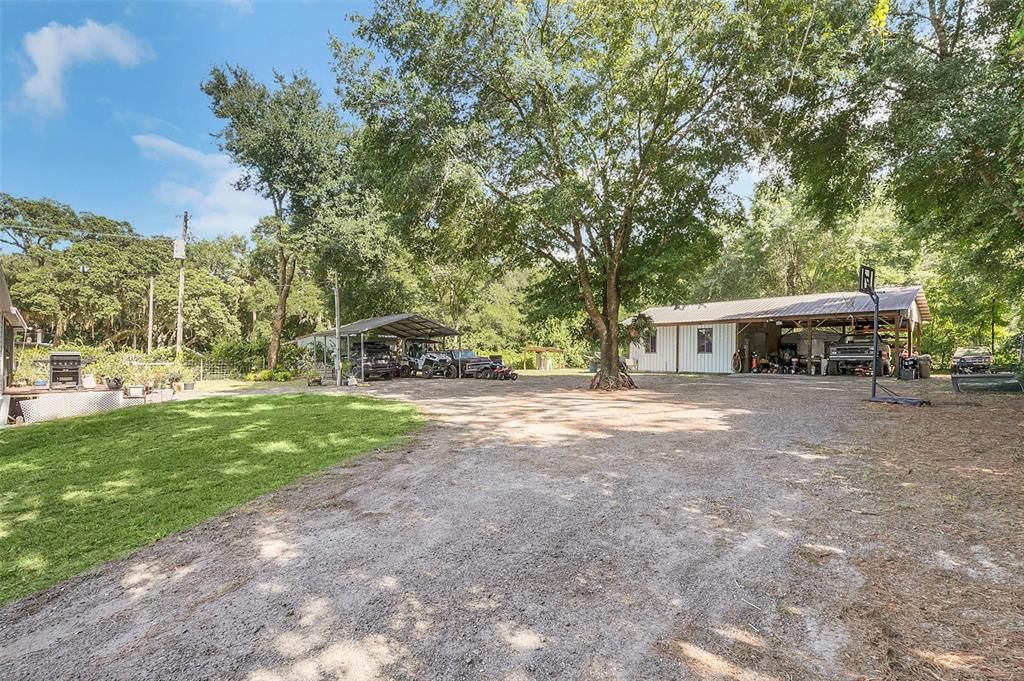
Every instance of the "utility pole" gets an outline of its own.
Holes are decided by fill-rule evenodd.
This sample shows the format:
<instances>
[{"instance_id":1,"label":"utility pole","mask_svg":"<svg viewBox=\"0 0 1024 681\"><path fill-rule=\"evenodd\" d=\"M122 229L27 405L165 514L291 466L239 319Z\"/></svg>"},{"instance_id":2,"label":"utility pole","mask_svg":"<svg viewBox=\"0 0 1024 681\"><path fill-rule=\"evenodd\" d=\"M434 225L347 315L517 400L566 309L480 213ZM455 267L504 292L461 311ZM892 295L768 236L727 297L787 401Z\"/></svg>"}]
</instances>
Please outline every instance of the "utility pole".
<instances>
[{"instance_id":1,"label":"utility pole","mask_svg":"<svg viewBox=\"0 0 1024 681\"><path fill-rule=\"evenodd\" d=\"M180 359L182 352L184 319L183 318L183 309L185 286L185 246L187 239L189 215L187 211L184 211L183 218L180 242L175 244L175 258L179 260L179 274L177 308L176 333L176 357Z\"/></svg>"},{"instance_id":2,"label":"utility pole","mask_svg":"<svg viewBox=\"0 0 1024 681\"><path fill-rule=\"evenodd\" d=\"M335 345L334 362L336 381L336 387L342 386L341 370L340 339L340 297L336 270L333 274L333 286L335 313Z\"/></svg>"},{"instance_id":3,"label":"utility pole","mask_svg":"<svg viewBox=\"0 0 1024 681\"><path fill-rule=\"evenodd\" d=\"M147 342L146 350L147 354L151 353L153 348L153 333L154 311L154 276L150 275L149 280L148 305Z\"/></svg>"}]
</instances>

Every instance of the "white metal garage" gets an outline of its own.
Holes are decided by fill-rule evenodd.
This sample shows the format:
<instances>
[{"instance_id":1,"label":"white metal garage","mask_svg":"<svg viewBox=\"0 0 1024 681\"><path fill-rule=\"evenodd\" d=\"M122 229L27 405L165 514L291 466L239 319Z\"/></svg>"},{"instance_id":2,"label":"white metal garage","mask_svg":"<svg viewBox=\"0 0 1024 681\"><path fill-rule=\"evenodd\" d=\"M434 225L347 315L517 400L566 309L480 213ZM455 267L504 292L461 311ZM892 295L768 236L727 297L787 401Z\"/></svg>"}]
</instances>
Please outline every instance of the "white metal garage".
<instances>
[{"instance_id":1,"label":"white metal garage","mask_svg":"<svg viewBox=\"0 0 1024 681\"><path fill-rule=\"evenodd\" d=\"M840 337L850 330L870 324L874 307L869 296L855 292L828 293L650 308L643 312L654 321L656 333L631 345L630 356L639 371L710 373L732 373L735 353L739 350L740 366L748 366L750 352L769 352L787 342L804 354L822 354L826 343ZM897 347L904 343L912 349L920 343L921 323L932 320L922 287L913 286L879 291L880 322L889 333L894 333Z\"/></svg>"}]
</instances>

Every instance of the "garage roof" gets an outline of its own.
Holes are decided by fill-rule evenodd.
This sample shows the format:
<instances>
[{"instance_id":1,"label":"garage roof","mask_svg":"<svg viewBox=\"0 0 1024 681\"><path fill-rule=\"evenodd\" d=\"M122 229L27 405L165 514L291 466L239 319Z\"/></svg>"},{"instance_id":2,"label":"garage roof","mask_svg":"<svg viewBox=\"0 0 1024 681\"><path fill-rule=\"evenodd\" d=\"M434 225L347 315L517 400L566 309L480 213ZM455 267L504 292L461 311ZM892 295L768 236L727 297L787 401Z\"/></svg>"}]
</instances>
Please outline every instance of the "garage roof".
<instances>
[{"instance_id":1,"label":"garage roof","mask_svg":"<svg viewBox=\"0 0 1024 681\"><path fill-rule=\"evenodd\" d=\"M356 335L373 331L402 338L413 338L417 337L432 338L452 336L458 336L459 332L435 320L413 313L396 314L360 320L343 326L338 329L338 333L343 336ZM336 332L333 328L302 337L296 340L317 337L334 336Z\"/></svg>"},{"instance_id":2,"label":"garage roof","mask_svg":"<svg viewBox=\"0 0 1024 681\"><path fill-rule=\"evenodd\" d=\"M793 296L714 302L676 306L655 307L644 311L656 324L671 324L800 318L838 318L850 315L861 315L874 312L873 302L868 295L857 292L835 292ZM931 321L931 314L921 286L911 286L878 291L880 312L907 312L916 300L922 321Z\"/></svg>"}]
</instances>

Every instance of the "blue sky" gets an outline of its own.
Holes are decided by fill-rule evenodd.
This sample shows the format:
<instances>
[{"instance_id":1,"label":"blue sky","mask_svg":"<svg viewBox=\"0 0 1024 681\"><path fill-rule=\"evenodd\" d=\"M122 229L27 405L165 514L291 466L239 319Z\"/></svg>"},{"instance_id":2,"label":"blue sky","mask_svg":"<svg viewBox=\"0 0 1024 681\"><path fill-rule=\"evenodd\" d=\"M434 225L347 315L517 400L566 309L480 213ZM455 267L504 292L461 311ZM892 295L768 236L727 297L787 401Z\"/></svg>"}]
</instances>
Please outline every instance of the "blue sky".
<instances>
[{"instance_id":1,"label":"blue sky","mask_svg":"<svg viewBox=\"0 0 1024 681\"><path fill-rule=\"evenodd\" d=\"M0 125L0 189L16 196L52 198L78 209L129 221L143 234L176 234L183 209L191 211L194 234L204 238L226 233L247 233L259 217L270 212L268 204L255 194L238 192L230 186L239 173L218 150L211 134L221 128L199 86L213 64L238 63L267 81L275 68L285 74L303 68L333 101L334 78L330 68L329 34L350 38L350 13L369 14L372 1L153 0L136 2L33 2L1 0L0 9L0 56L2 60L2 121ZM749 197L753 177L743 172L731 188Z\"/></svg>"},{"instance_id":2,"label":"blue sky","mask_svg":"<svg viewBox=\"0 0 1024 681\"><path fill-rule=\"evenodd\" d=\"M270 211L261 198L232 190L229 185L237 172L218 151L211 134L221 128L199 87L212 65L228 62L244 66L267 81L275 68L285 73L303 68L332 101L334 97L328 42L330 33L346 39L350 34L349 13L369 13L370 2L151 1L135 2L24 2L0 1L0 49L2 53L2 122L0 126L0 189L17 196L48 197L87 211L129 221L147 235L176 232L183 209L191 211L196 235L206 237L229 232L246 233L258 217Z\"/></svg>"}]
</instances>

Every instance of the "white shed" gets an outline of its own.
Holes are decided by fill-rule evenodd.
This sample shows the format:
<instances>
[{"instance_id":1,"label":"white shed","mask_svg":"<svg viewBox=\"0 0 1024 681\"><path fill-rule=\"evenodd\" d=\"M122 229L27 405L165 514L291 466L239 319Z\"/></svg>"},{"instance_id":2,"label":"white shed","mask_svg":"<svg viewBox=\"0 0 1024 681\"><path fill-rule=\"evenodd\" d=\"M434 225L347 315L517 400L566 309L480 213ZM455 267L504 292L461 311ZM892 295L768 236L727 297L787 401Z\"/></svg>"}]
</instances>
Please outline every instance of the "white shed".
<instances>
[{"instance_id":1,"label":"white shed","mask_svg":"<svg viewBox=\"0 0 1024 681\"><path fill-rule=\"evenodd\" d=\"M705 373L732 373L736 359L741 367L748 367L750 352L771 353L790 346L800 354L824 355L826 346L848 332L871 325L874 307L869 296L856 292L826 293L651 308L643 312L654 321L656 332L630 345L630 357L639 371ZM906 343L912 349L920 344L921 323L932 320L922 287L913 286L879 291L880 324L884 331L895 335L896 346Z\"/></svg>"}]
</instances>

